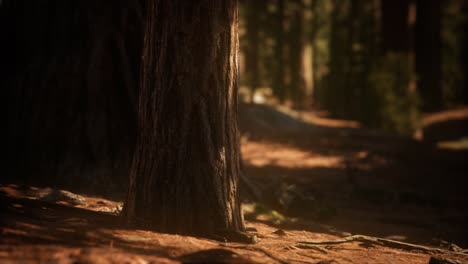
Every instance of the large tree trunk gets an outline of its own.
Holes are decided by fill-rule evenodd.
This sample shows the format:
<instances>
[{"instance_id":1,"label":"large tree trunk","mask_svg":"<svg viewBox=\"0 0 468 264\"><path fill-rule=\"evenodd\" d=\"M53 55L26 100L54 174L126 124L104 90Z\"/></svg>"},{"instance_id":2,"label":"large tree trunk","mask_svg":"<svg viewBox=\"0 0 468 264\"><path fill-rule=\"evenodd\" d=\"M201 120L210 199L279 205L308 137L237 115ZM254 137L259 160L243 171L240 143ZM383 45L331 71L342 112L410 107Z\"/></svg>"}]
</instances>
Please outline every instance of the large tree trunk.
<instances>
[{"instance_id":1,"label":"large tree trunk","mask_svg":"<svg viewBox=\"0 0 468 264\"><path fill-rule=\"evenodd\" d=\"M155 230L172 233L190 234L203 236L222 233L226 231L243 231L244 227L238 194L239 160L239 138L237 122L238 25L237 0L182 1L149 0L144 44L139 105L139 115L138 138L130 174L130 184L124 207L124 216L127 221Z\"/></svg>"}]
</instances>

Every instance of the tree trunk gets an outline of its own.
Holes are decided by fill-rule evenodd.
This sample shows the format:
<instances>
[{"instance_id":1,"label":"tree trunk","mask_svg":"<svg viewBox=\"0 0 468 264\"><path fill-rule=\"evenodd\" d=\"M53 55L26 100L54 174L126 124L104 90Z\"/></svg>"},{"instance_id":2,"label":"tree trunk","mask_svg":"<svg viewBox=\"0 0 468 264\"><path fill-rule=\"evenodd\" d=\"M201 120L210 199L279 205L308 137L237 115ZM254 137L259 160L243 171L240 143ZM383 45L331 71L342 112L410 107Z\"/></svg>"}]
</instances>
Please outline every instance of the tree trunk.
<instances>
[{"instance_id":1,"label":"tree trunk","mask_svg":"<svg viewBox=\"0 0 468 264\"><path fill-rule=\"evenodd\" d=\"M416 68L418 75L418 87L420 87L420 93L424 103L422 108L426 111L434 111L441 110L443 106L442 79L442 51L441 28L443 1L437 0L418 0L417 5L416 40Z\"/></svg>"},{"instance_id":2,"label":"tree trunk","mask_svg":"<svg viewBox=\"0 0 468 264\"><path fill-rule=\"evenodd\" d=\"M332 0L331 3L332 8L330 20L331 22L330 28L329 53L329 70L327 86L324 96L325 107L335 116L341 118L346 118L347 111L345 107L347 98L346 99L344 89L348 88L349 69L350 67L349 63L348 48L350 44L348 40L350 33L348 29L349 25L349 1Z\"/></svg>"},{"instance_id":3,"label":"tree trunk","mask_svg":"<svg viewBox=\"0 0 468 264\"><path fill-rule=\"evenodd\" d=\"M382 46L384 53L388 53L401 54L407 56L409 73L411 76L415 71L415 62L414 39L414 30L416 19L416 0L382 0L381 4L382 16ZM408 91L415 94L417 85L415 78L410 78L408 85Z\"/></svg>"},{"instance_id":4,"label":"tree trunk","mask_svg":"<svg viewBox=\"0 0 468 264\"><path fill-rule=\"evenodd\" d=\"M285 72L284 65L285 61L284 56L284 23L285 11L284 0L277 0L276 20L275 36L274 55L275 53L275 73L272 87L274 93L278 98L280 102L284 102L286 96L285 91Z\"/></svg>"},{"instance_id":5,"label":"tree trunk","mask_svg":"<svg viewBox=\"0 0 468 264\"><path fill-rule=\"evenodd\" d=\"M305 85L303 74L303 52L304 48L303 41L303 15L304 5L302 0L296 0L291 3L292 10L290 14L289 23L289 61L289 75L290 79L289 86L289 97L293 103L294 107L301 109L304 107Z\"/></svg>"},{"instance_id":6,"label":"tree trunk","mask_svg":"<svg viewBox=\"0 0 468 264\"><path fill-rule=\"evenodd\" d=\"M255 90L259 87L260 81L260 58L259 54L260 38L260 17L262 12L261 7L262 1L247 1L246 6L246 37L247 42L246 57L246 73L247 77L248 85L250 89L250 99L251 103L254 103L254 98Z\"/></svg>"},{"instance_id":7,"label":"tree trunk","mask_svg":"<svg viewBox=\"0 0 468 264\"><path fill-rule=\"evenodd\" d=\"M238 195L239 159L239 138L237 122L238 25L237 0L181 1L149 0L146 25L139 102L138 138L130 173L130 184L124 207L124 217L127 222L164 232L206 236L231 231L244 231L244 224Z\"/></svg>"},{"instance_id":8,"label":"tree trunk","mask_svg":"<svg viewBox=\"0 0 468 264\"><path fill-rule=\"evenodd\" d=\"M311 92L310 97L311 95L310 101L314 106L317 101L317 73L318 69L317 54L318 56L316 41L319 30L318 28L319 24L318 21L317 0L311 0L310 6L312 17L310 34L311 54L311 73L310 71L311 77Z\"/></svg>"}]
</instances>

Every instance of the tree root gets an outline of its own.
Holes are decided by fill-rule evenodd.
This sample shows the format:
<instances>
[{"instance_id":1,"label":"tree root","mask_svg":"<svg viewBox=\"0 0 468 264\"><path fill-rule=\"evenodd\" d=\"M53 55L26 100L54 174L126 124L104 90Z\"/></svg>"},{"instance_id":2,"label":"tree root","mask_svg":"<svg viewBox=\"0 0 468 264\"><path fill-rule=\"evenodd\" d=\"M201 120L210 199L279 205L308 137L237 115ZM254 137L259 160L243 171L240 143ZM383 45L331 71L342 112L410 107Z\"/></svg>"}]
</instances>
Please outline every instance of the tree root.
<instances>
[{"instance_id":1,"label":"tree root","mask_svg":"<svg viewBox=\"0 0 468 264\"><path fill-rule=\"evenodd\" d=\"M392 248L406 250L417 250L425 253L434 254L468 255L467 253L461 252L452 251L436 248L428 247L420 245L407 243L394 240L387 239L375 237L366 236L362 235L355 235L333 240L306 241L301 241L296 244L297 247L304 247L307 245L330 245L346 243L353 242L362 242L368 244L374 245L378 245Z\"/></svg>"}]
</instances>

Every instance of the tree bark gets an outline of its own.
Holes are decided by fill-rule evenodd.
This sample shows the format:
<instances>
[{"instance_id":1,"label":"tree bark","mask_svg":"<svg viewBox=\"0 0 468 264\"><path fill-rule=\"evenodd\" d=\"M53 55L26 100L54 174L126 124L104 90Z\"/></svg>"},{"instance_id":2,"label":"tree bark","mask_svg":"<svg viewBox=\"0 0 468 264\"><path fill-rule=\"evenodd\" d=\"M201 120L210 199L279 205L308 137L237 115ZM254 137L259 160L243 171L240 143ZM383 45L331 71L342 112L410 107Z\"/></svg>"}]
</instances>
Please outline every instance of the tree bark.
<instances>
[{"instance_id":1,"label":"tree bark","mask_svg":"<svg viewBox=\"0 0 468 264\"><path fill-rule=\"evenodd\" d=\"M244 226L237 186L239 174L239 138L237 122L238 52L238 17L236 0L181 1L149 0L143 54L138 115L138 138L131 168L129 189L124 206L123 215L127 222L164 232L206 236L231 231L244 231Z\"/></svg>"}]
</instances>

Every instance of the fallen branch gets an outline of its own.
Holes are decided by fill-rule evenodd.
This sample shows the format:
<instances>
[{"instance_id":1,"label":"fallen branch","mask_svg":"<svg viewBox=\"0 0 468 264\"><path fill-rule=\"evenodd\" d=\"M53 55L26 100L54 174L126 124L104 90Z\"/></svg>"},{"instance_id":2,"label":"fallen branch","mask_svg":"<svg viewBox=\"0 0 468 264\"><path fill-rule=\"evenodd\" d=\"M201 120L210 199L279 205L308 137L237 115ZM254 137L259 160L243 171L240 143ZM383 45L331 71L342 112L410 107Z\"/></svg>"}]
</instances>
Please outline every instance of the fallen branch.
<instances>
[{"instance_id":1,"label":"fallen branch","mask_svg":"<svg viewBox=\"0 0 468 264\"><path fill-rule=\"evenodd\" d=\"M467 255L466 253L460 252L451 251L437 248L428 247L420 245L414 244L393 240L375 237L366 236L362 235L355 235L333 240L306 241L297 242L296 246L298 247L306 245L329 245L346 243L353 242L362 242L370 244L379 245L398 249L409 250L417 250L421 251L425 253L438 254L446 254Z\"/></svg>"}]
</instances>

